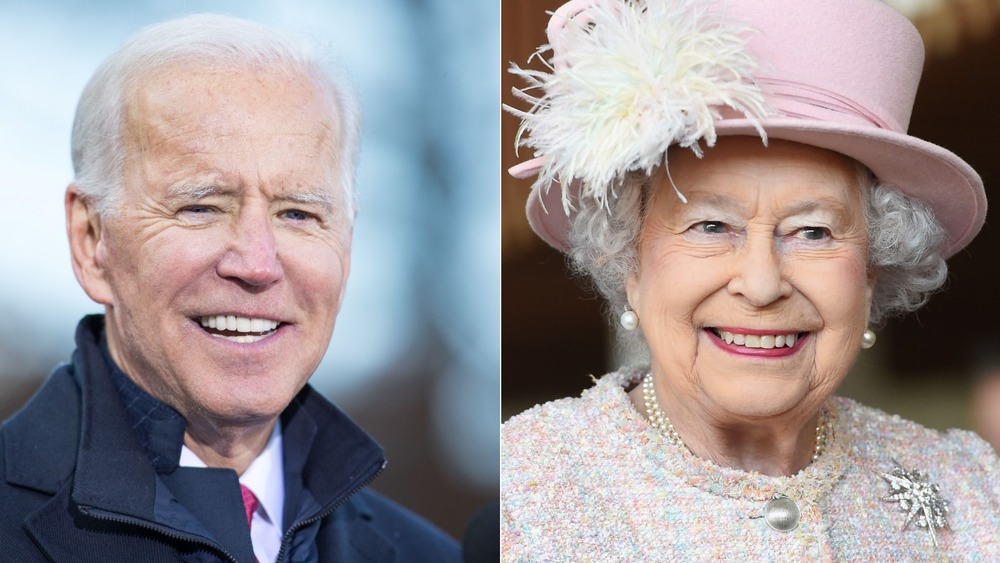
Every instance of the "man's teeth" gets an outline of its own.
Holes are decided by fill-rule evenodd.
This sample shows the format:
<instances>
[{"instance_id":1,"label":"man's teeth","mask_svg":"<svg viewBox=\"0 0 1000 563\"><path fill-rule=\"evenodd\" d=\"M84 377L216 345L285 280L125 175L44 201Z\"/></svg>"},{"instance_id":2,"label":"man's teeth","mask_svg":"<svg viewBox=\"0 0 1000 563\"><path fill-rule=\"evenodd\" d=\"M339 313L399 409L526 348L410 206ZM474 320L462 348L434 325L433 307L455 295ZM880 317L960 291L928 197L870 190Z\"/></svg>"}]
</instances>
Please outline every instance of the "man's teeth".
<instances>
[{"instance_id":1,"label":"man's teeth","mask_svg":"<svg viewBox=\"0 0 1000 563\"><path fill-rule=\"evenodd\" d=\"M205 328L243 333L247 334L231 336L209 332L215 336L239 343L251 343L267 338L278 327L279 323L268 319L242 317L230 315L214 315L200 317L200 324Z\"/></svg>"},{"instance_id":2,"label":"man's teeth","mask_svg":"<svg viewBox=\"0 0 1000 563\"><path fill-rule=\"evenodd\" d=\"M722 330L716 330L717 334L728 344L733 344L743 346L749 348L759 348L770 349L784 347L793 347L797 339L797 333L765 335L754 335L738 333L734 333Z\"/></svg>"}]
</instances>

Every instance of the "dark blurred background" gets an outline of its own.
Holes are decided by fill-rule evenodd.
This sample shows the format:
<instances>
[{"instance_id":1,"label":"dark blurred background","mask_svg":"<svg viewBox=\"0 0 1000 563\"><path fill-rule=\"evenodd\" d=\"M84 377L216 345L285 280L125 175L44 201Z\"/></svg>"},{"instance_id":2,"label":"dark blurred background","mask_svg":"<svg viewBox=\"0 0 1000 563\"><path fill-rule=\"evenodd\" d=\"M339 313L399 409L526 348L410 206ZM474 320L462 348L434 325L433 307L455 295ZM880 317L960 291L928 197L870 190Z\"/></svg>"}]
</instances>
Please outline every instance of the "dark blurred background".
<instances>
[{"instance_id":1,"label":"dark blurred background","mask_svg":"<svg viewBox=\"0 0 1000 563\"><path fill-rule=\"evenodd\" d=\"M992 211L981 234L967 249L950 260L950 278L947 288L916 314L890 322L879 331L876 346L863 352L839 392L935 428L955 427L972 428L974 418L995 426L970 411L973 390L985 397L980 408L1000 412L1000 384L989 383L1000 378L1000 331L994 319L1000 312L997 284L1000 234ZM564 396L575 396L590 385L589 374L599 375L614 368L604 302L580 280L568 277L563 256L537 238L528 226L523 211L531 180L519 181L502 174L502 360L503 364L502 415L504 419L536 404ZM927 46L927 60L910 127L911 134L946 147L970 163L983 176L988 198L1000 209L1000 108L996 103L1000 81L1000 0L911 1L895 0L891 3L915 22ZM544 42L548 12L563 4L554 0L505 0L502 5L502 63L506 71L512 62L524 67L530 54ZM503 170L532 156L528 148L515 155L514 140L519 120L505 112L501 120ZM510 94L511 88L525 86L505 71L502 78L503 102L525 110L526 106Z\"/></svg>"},{"instance_id":2,"label":"dark blurred background","mask_svg":"<svg viewBox=\"0 0 1000 563\"><path fill-rule=\"evenodd\" d=\"M386 447L389 466L373 485L459 538L476 508L498 497L500 232L497 170L499 155L498 3L494 0L454 3L447 0L292 1L230 0L164 2L160 0L85 2L76 0L0 1L0 320L0 421L22 405L56 364L70 357L74 327L83 314L101 310L80 291L71 271L63 223L62 191L71 180L69 141L74 107L84 84L100 62L141 26L195 11L213 11L251 19L291 33L338 54L352 74L366 115L358 186L361 211L355 227L351 277L331 347L311 383L359 421Z\"/></svg>"}]
</instances>

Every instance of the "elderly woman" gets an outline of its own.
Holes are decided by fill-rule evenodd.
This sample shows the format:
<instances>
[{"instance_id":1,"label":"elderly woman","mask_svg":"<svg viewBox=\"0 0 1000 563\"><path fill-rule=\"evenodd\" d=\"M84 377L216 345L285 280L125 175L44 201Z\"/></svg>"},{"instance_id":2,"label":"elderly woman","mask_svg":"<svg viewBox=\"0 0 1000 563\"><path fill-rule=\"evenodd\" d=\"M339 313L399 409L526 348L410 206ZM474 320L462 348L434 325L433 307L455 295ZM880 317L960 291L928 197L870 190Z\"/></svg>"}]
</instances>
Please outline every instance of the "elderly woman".
<instances>
[{"instance_id":1,"label":"elderly woman","mask_svg":"<svg viewBox=\"0 0 1000 563\"><path fill-rule=\"evenodd\" d=\"M938 432L833 395L860 350L876 343L873 328L889 315L915 310L946 280L946 259L970 242L984 221L986 201L980 177L954 153L905 134L924 56L921 40L909 21L876 0L734 0L719 5L702 0L574 0L552 14L547 71L513 69L530 83L521 96L533 105L522 113L522 134L538 157L511 170L516 176L538 175L527 206L534 232L568 255L574 268L589 275L610 304L642 365L608 374L578 398L555 401L515 416L503 428L501 545L505 561L810 560L1000 559L1000 464L988 445L969 431Z\"/></svg>"}]
</instances>

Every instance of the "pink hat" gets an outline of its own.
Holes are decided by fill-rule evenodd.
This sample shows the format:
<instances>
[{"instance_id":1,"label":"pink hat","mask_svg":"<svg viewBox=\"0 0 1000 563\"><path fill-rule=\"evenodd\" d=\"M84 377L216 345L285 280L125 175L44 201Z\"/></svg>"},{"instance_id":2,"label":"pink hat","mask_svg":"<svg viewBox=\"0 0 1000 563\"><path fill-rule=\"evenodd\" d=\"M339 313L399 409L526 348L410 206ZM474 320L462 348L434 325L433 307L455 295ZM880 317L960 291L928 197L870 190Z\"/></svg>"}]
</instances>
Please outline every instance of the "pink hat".
<instances>
[{"instance_id":1,"label":"pink hat","mask_svg":"<svg viewBox=\"0 0 1000 563\"><path fill-rule=\"evenodd\" d=\"M664 160L667 147L675 144L701 153L701 144L714 145L717 136L750 135L794 141L839 152L868 166L879 179L928 204L949 234L943 253L949 258L972 240L984 223L987 204L981 178L967 163L946 149L906 134L923 62L923 44L915 27L901 14L877 0L731 0L723 5L701 0L572 0L553 14L548 28L549 72L511 69L530 83L520 96L534 105L528 112L513 111L522 118L523 144L533 148L538 157L509 169L518 179L538 174L527 204L528 223L541 238L559 250L568 251L568 218L580 199L591 197L604 206L625 172L652 169Z\"/></svg>"}]
</instances>

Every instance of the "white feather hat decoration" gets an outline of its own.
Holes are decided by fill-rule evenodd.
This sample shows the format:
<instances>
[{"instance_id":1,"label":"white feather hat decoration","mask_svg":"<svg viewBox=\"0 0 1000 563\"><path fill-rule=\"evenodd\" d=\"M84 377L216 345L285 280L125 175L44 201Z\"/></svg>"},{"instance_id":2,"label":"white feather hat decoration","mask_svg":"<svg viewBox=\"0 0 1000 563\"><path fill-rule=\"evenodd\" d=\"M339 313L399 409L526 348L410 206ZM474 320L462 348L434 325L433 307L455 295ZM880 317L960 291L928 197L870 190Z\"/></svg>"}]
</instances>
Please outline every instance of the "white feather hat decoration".
<instances>
[{"instance_id":1,"label":"white feather hat decoration","mask_svg":"<svg viewBox=\"0 0 1000 563\"><path fill-rule=\"evenodd\" d=\"M582 204L607 206L628 172L650 172L665 160L668 146L686 147L698 154L724 136L756 136L805 144L839 153L867 167L878 179L929 205L949 235L941 254L947 258L965 247L983 227L987 205L982 179L968 163L951 151L907 133L924 59L921 36L909 20L879 0L572 0L552 14L547 31L549 44L541 47L536 56L552 52L545 71L511 69L529 83L527 89L516 93L532 107L527 111L510 110L522 119L517 144L533 148L536 156L509 169L513 176L523 179L537 174L526 207L529 225L545 241L564 253L570 249L569 230L575 208Z\"/></svg>"},{"instance_id":2,"label":"white feather hat decoration","mask_svg":"<svg viewBox=\"0 0 1000 563\"><path fill-rule=\"evenodd\" d=\"M522 77L529 85L514 94L532 105L528 112L506 108L523 120L518 133L518 146L529 146L543 162L533 188L548 189L555 180L562 186L562 204L567 215L574 209L569 187L572 179L581 183L580 198L591 198L604 207L625 173L640 170L648 174L665 160L668 147L678 145L702 155L701 141L711 148L716 142L715 124L726 107L750 121L766 144L766 134L759 121L770 114L761 91L752 78L757 65L744 49L754 30L727 17L724 10L703 0L572 0L554 13L547 30L549 42L536 52L550 72L512 67L511 72Z\"/></svg>"}]
</instances>

